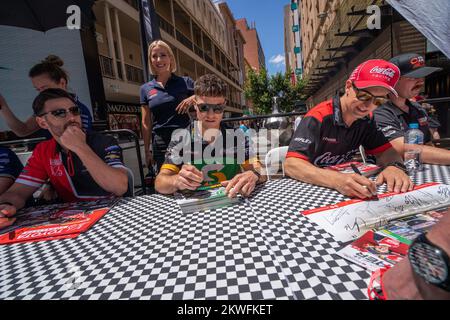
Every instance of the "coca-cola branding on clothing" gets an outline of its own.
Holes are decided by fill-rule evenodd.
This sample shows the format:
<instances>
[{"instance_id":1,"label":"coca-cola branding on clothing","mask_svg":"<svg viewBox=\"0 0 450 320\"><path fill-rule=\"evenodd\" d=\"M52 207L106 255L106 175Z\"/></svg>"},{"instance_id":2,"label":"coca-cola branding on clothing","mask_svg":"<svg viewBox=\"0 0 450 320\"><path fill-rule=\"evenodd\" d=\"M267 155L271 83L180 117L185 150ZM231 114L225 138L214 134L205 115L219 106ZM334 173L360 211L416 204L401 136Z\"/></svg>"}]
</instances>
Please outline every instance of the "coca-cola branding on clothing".
<instances>
[{"instance_id":1,"label":"coca-cola branding on clothing","mask_svg":"<svg viewBox=\"0 0 450 320\"><path fill-rule=\"evenodd\" d=\"M314 161L315 166L323 167L340 164L346 162L347 162L355 155L358 150L359 149L354 149L346 153L342 154L334 155L330 152L326 152L323 154L317 157Z\"/></svg>"},{"instance_id":2,"label":"coca-cola branding on clothing","mask_svg":"<svg viewBox=\"0 0 450 320\"><path fill-rule=\"evenodd\" d=\"M359 88L380 87L386 88L392 93L398 97L397 93L394 88L396 84L400 77L400 71L398 67L394 64L384 60L378 59L372 59L364 62L358 66L352 73L349 79L351 81L353 81L354 85Z\"/></svg>"}]
</instances>

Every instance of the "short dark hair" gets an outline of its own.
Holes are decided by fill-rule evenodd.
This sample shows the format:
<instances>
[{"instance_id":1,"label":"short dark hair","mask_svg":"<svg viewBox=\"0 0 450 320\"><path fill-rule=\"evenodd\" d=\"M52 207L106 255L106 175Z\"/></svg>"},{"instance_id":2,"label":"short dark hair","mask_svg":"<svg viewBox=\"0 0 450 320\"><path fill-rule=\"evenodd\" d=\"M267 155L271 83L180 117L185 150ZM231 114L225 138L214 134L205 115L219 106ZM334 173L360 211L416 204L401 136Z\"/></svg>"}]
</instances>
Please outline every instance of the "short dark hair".
<instances>
[{"instance_id":1,"label":"short dark hair","mask_svg":"<svg viewBox=\"0 0 450 320\"><path fill-rule=\"evenodd\" d=\"M226 97L228 88L225 82L215 75L213 74L205 74L195 81L194 90L194 94L198 96L215 97Z\"/></svg>"},{"instance_id":2,"label":"short dark hair","mask_svg":"<svg viewBox=\"0 0 450 320\"><path fill-rule=\"evenodd\" d=\"M39 116L42 114L44 107L46 101L54 99L63 98L67 98L71 100L76 105L76 101L74 95L62 89L58 88L50 88L52 89L47 89L40 92L38 96L34 99L32 107L34 112L35 116Z\"/></svg>"}]
</instances>

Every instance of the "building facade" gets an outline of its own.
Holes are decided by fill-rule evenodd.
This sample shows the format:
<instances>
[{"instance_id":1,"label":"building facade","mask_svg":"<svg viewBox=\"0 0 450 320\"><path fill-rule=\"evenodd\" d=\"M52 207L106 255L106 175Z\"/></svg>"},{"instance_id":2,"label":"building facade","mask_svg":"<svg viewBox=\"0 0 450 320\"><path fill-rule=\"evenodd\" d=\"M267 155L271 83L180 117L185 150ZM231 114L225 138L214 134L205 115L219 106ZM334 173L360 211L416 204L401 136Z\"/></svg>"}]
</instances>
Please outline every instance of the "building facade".
<instances>
[{"instance_id":1,"label":"building facade","mask_svg":"<svg viewBox=\"0 0 450 320\"><path fill-rule=\"evenodd\" d=\"M298 79L302 79L303 75L302 58L301 29L299 9L300 5L300 0L292 0L290 4L284 6L284 44L285 50L286 72L290 73L292 82L295 84Z\"/></svg>"},{"instance_id":2,"label":"building facade","mask_svg":"<svg viewBox=\"0 0 450 320\"><path fill-rule=\"evenodd\" d=\"M236 20L236 26L238 30L240 30L245 40L244 49L244 55L246 60L253 70L259 72L262 68L266 68L264 51L263 51L256 27L254 22L250 27L244 17L240 19Z\"/></svg>"},{"instance_id":3,"label":"building facade","mask_svg":"<svg viewBox=\"0 0 450 320\"><path fill-rule=\"evenodd\" d=\"M195 80L203 74L214 73L224 80L229 87L225 117L234 116L242 114L245 103L242 89L244 81L243 39L238 33L231 13L226 4L216 4L209 0L153 0L162 39L170 45L175 55L177 63L177 74L181 76L187 75ZM104 0L96 2L93 8L97 20L95 24L97 45L105 94L107 117L111 128L127 128L137 131L140 127L139 87L144 83L144 61L147 57L141 45L140 32L140 22L138 0Z\"/></svg>"}]
</instances>

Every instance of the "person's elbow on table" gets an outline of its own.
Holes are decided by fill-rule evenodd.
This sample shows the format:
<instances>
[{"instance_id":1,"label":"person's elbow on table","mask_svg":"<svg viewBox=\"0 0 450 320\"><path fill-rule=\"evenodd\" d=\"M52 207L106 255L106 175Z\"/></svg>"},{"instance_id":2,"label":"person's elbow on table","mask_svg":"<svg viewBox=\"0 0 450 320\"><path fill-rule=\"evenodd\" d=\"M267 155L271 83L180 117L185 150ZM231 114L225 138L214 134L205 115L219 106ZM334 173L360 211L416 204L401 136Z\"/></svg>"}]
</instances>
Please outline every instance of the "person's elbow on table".
<instances>
[{"instance_id":1,"label":"person's elbow on table","mask_svg":"<svg viewBox=\"0 0 450 320\"><path fill-rule=\"evenodd\" d=\"M116 196L118 197L122 196L127 192L128 188L128 176L125 170L127 169L117 168L113 168L118 171L118 173L115 177L114 181L111 185L111 186L108 191L112 193Z\"/></svg>"},{"instance_id":2,"label":"person's elbow on table","mask_svg":"<svg viewBox=\"0 0 450 320\"><path fill-rule=\"evenodd\" d=\"M286 175L290 177L295 178L295 173L297 172L298 168L298 160L297 162L295 158L287 158L285 161L284 167Z\"/></svg>"},{"instance_id":3,"label":"person's elbow on table","mask_svg":"<svg viewBox=\"0 0 450 320\"><path fill-rule=\"evenodd\" d=\"M310 169L312 165L308 162L304 160L293 157L290 157L285 160L284 166L285 174L290 177L297 180L301 181L306 182L306 170Z\"/></svg>"}]
</instances>

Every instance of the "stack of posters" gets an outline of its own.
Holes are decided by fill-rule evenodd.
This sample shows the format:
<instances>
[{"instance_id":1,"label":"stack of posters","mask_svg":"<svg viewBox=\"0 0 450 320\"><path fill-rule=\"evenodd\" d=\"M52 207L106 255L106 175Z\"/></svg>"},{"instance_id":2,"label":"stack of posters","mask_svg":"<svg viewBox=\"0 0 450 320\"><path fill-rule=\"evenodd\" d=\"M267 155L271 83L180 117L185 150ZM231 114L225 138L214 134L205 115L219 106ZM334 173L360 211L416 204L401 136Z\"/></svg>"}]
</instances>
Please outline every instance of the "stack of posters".
<instances>
[{"instance_id":1,"label":"stack of posters","mask_svg":"<svg viewBox=\"0 0 450 320\"><path fill-rule=\"evenodd\" d=\"M354 199L331 205L311 210L303 211L302 214L332 235L337 241L346 242L354 240L360 237L367 231L387 225L389 221L419 213L436 209L450 206L450 185L435 183L426 184L415 186L413 191L399 194L392 193L379 194L377 198L366 200Z\"/></svg>"},{"instance_id":2,"label":"stack of posters","mask_svg":"<svg viewBox=\"0 0 450 320\"><path fill-rule=\"evenodd\" d=\"M338 253L342 257L359 265L371 271L381 268L392 266L404 258L412 241L420 234L427 231L441 219L448 209L448 207L437 209L390 221L387 225L377 230L371 230L365 233L362 237L341 249Z\"/></svg>"},{"instance_id":3,"label":"stack of posters","mask_svg":"<svg viewBox=\"0 0 450 320\"><path fill-rule=\"evenodd\" d=\"M74 238L91 228L97 221L107 213L118 200L117 198L108 198L99 200L77 203L70 203L33 207L20 210L15 216L16 220L11 226L0 229L0 244L8 244L20 242L29 242L50 240L70 238Z\"/></svg>"},{"instance_id":4,"label":"stack of posters","mask_svg":"<svg viewBox=\"0 0 450 320\"><path fill-rule=\"evenodd\" d=\"M238 195L237 197L233 198L229 198L225 193L225 187L217 187L215 188L210 188L205 190L193 191L185 191L181 193L177 193L175 196L176 201L180 207L183 213L191 213L211 209L215 209L230 206L239 203L243 201L242 197Z\"/></svg>"}]
</instances>

